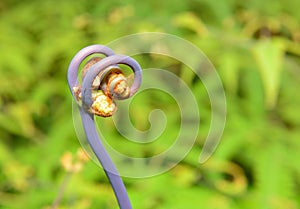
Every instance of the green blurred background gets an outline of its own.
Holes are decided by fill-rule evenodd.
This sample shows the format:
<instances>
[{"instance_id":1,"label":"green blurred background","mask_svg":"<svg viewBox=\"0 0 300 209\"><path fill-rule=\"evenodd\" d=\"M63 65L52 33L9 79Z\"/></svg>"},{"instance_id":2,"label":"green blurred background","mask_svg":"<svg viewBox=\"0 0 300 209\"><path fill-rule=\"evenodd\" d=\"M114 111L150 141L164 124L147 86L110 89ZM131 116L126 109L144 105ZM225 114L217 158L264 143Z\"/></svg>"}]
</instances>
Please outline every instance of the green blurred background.
<instances>
[{"instance_id":1,"label":"green blurred background","mask_svg":"<svg viewBox=\"0 0 300 209\"><path fill-rule=\"evenodd\" d=\"M72 101L66 81L66 73L69 62L78 50L90 44L105 44L119 37L133 33L149 31L170 33L185 38L201 48L216 67L225 87L228 109L226 126L221 143L211 159L206 163L200 166L198 159L210 122L210 104L201 82L194 82L194 76L174 60L162 60L149 57L140 60L142 67L155 62L157 66L167 66L185 80L198 97L202 114L200 132L195 145L186 158L177 167L162 175L145 179L124 179L134 209L254 209L298 209L300 205L300 107L300 21L299 2L295 0L240 1L234 0L211 1L207 0L163 1L116 1L56 0L32 1L1 0L0 5L0 195L0 208L50 208L61 188L65 188L58 208L84 209L89 208L119 208L103 171L91 161L83 163L78 172L73 172L65 166L71 155L74 162L81 163L76 157L80 145L75 134L71 111ZM128 153L134 152L140 156L152 154L153 147L164 149L167 145L162 141L153 145L145 146L142 151L119 140L115 145ZM146 108L138 109L139 129L147 129L148 125L147 118L148 112L154 104L148 96L140 100ZM100 119L101 124L105 124L110 138L119 138L110 119ZM171 135L177 130L176 117L167 121L176 128L167 128L167 135ZM162 97L161 108L175 106L171 99ZM168 108L165 115L172 114L172 108ZM67 183L61 187L64 178Z\"/></svg>"}]
</instances>

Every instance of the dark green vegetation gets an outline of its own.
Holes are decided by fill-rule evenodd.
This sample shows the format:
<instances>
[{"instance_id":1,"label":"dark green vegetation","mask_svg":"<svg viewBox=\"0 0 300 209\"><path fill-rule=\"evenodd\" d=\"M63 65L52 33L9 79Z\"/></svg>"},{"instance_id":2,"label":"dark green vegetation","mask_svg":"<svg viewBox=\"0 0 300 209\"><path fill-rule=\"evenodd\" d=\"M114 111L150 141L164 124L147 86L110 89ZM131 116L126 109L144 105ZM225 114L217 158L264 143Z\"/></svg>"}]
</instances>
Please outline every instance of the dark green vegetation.
<instances>
[{"instance_id":1,"label":"dark green vegetation","mask_svg":"<svg viewBox=\"0 0 300 209\"><path fill-rule=\"evenodd\" d=\"M157 31L175 34L192 42L203 50L216 67L222 79L226 91L228 110L226 128L220 145L212 158L204 165L198 165L198 158L210 123L210 108L205 90L199 82L191 82L193 75L184 72L184 67L172 60L163 60L155 59L155 66L168 66L188 82L200 101L201 121L200 133L195 146L182 163L167 173L156 177L145 179L125 179L131 200L135 209L269 209L295 209L300 207L300 95L300 19L299 4L298 0L274 1L239 1L235 0L213 1L205 0L167 1L130 1L126 4L122 1L86 1L82 0L44 1L33 0L29 1L1 0L0 5L0 171L0 208L49 208L57 195L60 186L67 173L59 161L66 151L75 154L80 145L76 137L73 125L71 107L72 103L66 80L67 67L71 59L80 48L95 43L105 44L119 37L133 33L148 31ZM73 174L65 189L59 208L83 209L88 208L117 208L113 193L102 170L90 161L85 163L80 171ZM119 138L110 119L101 120L115 146L125 153L138 156L151 155L154 149L163 150L171 143L160 140L153 145L145 146L140 150L133 144L127 144ZM138 110L139 128L144 129L148 128L147 116L152 107L176 106L171 97L163 97L160 105L155 104L144 94L142 99L135 101L144 103ZM167 135L176 135L177 129L176 118L172 117L172 108L165 108L169 123L176 128L167 128ZM151 66L151 58L143 60L139 59L141 65Z\"/></svg>"}]
</instances>

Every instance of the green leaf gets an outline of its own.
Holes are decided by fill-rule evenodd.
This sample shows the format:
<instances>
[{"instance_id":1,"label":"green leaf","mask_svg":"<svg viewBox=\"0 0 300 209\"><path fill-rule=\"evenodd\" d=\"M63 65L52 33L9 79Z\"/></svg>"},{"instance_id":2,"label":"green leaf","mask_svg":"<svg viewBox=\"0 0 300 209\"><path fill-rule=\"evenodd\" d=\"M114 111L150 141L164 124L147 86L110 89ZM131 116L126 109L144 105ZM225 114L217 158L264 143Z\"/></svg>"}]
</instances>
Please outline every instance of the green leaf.
<instances>
[{"instance_id":1,"label":"green leaf","mask_svg":"<svg viewBox=\"0 0 300 209\"><path fill-rule=\"evenodd\" d=\"M208 31L206 27L203 23L200 18L199 18L194 14L190 12L184 12L186 13L182 13L174 17L174 24L179 27L181 27L189 29L195 32L199 35L207 35L208 33Z\"/></svg>"},{"instance_id":2,"label":"green leaf","mask_svg":"<svg viewBox=\"0 0 300 209\"><path fill-rule=\"evenodd\" d=\"M265 102L268 109L273 109L276 105L280 84L281 73L282 69L282 65L284 57L285 46L283 41L279 39L266 39L258 41L254 46L253 49L253 54L255 58L258 65L258 69L261 75L264 87L265 97Z\"/></svg>"},{"instance_id":3,"label":"green leaf","mask_svg":"<svg viewBox=\"0 0 300 209\"><path fill-rule=\"evenodd\" d=\"M239 75L240 59L240 54L233 52L230 52L220 55L220 72L222 75L224 82L225 87L227 88L229 92L236 93L238 86Z\"/></svg>"}]
</instances>

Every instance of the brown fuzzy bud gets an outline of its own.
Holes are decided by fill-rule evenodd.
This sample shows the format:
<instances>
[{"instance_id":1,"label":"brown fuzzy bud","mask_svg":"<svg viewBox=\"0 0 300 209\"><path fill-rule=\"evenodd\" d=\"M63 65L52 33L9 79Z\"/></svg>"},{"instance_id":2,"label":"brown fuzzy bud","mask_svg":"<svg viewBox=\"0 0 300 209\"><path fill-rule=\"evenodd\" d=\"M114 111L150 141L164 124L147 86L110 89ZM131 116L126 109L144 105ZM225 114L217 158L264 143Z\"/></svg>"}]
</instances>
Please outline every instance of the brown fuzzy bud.
<instances>
[{"instance_id":1,"label":"brown fuzzy bud","mask_svg":"<svg viewBox=\"0 0 300 209\"><path fill-rule=\"evenodd\" d=\"M116 105L110 97L106 95L101 91L99 91L97 92L92 94L92 97L93 103L89 110L90 112L99 116L105 117L109 117L113 115L117 108Z\"/></svg>"}]
</instances>

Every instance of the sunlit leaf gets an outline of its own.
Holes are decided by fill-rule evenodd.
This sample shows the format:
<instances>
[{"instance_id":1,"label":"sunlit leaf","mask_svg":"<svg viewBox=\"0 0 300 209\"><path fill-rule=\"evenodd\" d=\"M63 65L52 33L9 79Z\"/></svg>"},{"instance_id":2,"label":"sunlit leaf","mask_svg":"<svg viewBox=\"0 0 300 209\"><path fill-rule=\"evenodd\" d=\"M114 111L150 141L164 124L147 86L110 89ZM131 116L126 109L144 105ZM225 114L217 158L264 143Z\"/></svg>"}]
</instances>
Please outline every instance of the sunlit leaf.
<instances>
[{"instance_id":1,"label":"sunlit leaf","mask_svg":"<svg viewBox=\"0 0 300 209\"><path fill-rule=\"evenodd\" d=\"M209 32L208 31L206 27L202 21L194 14L190 12L185 12L187 13L183 13L176 16L174 20L175 25L179 26L180 27L186 28L196 32L199 35L205 35Z\"/></svg>"},{"instance_id":2,"label":"sunlit leaf","mask_svg":"<svg viewBox=\"0 0 300 209\"><path fill-rule=\"evenodd\" d=\"M265 98L266 106L271 109L276 105L278 95L280 87L280 82L281 76L282 66L284 55L284 50L285 50L283 42L279 39L274 39L270 40L262 40L255 44L253 48L253 53L256 60L259 68L258 68L261 75L264 86Z\"/></svg>"}]
</instances>

